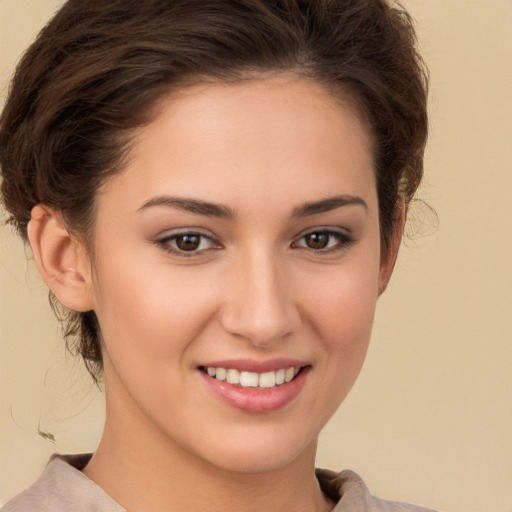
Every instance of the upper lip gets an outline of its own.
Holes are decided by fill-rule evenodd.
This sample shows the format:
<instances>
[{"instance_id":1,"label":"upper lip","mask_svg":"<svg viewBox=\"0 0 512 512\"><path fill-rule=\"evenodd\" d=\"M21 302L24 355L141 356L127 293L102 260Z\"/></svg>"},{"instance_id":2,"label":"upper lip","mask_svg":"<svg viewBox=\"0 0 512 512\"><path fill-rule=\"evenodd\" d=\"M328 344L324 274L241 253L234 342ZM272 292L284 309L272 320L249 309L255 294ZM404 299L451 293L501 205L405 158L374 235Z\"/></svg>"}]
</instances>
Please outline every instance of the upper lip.
<instances>
[{"instance_id":1,"label":"upper lip","mask_svg":"<svg viewBox=\"0 0 512 512\"><path fill-rule=\"evenodd\" d=\"M210 367L230 369L235 369L239 371L243 371L259 373L263 373L292 367L297 368L305 367L311 365L307 361L288 358L276 358L274 359L261 361L250 359L236 359L228 360L210 361L198 366L206 368Z\"/></svg>"}]
</instances>

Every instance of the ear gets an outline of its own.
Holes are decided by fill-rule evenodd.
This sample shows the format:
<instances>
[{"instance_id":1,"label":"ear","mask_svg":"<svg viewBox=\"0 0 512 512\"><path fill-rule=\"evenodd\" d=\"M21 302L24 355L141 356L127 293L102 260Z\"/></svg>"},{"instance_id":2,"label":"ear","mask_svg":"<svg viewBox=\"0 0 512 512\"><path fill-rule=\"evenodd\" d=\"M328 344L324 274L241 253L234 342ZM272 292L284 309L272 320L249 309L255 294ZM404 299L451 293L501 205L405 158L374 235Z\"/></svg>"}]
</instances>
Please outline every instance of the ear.
<instances>
[{"instance_id":1,"label":"ear","mask_svg":"<svg viewBox=\"0 0 512 512\"><path fill-rule=\"evenodd\" d=\"M381 254L381 260L379 276L379 285L378 283L379 297L385 290L389 282L394 269L400 245L403 235L406 217L406 207L404 202L400 202L397 206L396 213L396 222L394 231L390 241L389 249L386 254Z\"/></svg>"},{"instance_id":2,"label":"ear","mask_svg":"<svg viewBox=\"0 0 512 512\"><path fill-rule=\"evenodd\" d=\"M33 208L28 226L28 235L37 267L43 279L63 306L76 311L83 312L93 309L90 263L85 248L76 238L71 236L64 223L61 213L47 206L39 204Z\"/></svg>"}]
</instances>

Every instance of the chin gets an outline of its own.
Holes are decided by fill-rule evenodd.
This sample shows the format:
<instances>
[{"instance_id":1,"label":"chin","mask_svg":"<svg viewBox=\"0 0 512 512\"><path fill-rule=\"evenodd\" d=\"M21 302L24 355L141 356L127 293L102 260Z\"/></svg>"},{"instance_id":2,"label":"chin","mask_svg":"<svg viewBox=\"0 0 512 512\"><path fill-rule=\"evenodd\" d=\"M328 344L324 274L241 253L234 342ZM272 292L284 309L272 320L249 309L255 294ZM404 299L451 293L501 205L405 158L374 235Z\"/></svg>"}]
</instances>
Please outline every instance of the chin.
<instances>
[{"instance_id":1,"label":"chin","mask_svg":"<svg viewBox=\"0 0 512 512\"><path fill-rule=\"evenodd\" d=\"M317 438L312 441L301 436L295 440L289 435L278 436L275 431L270 434L266 428L267 432L261 432L260 435L242 436L238 439L230 439L222 440L218 438L210 444L208 454L204 453L202 455L209 463L223 470L238 473L251 473L270 472L281 469L291 464L298 459L310 459L314 464ZM214 453L210 452L213 447Z\"/></svg>"}]
</instances>

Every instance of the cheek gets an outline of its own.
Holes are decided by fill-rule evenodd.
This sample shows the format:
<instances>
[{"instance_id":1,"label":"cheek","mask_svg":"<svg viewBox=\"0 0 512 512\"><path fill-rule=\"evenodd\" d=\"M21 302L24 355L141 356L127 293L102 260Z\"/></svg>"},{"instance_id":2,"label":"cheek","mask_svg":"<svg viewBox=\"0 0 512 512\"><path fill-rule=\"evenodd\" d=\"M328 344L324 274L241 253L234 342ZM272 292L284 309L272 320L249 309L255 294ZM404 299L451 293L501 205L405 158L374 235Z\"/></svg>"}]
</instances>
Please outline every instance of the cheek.
<instances>
[{"instance_id":1,"label":"cheek","mask_svg":"<svg viewBox=\"0 0 512 512\"><path fill-rule=\"evenodd\" d=\"M378 296L378 282L379 270L376 258L367 258L361 257L355 257L345 265L341 265L336 270L317 275L314 281L315 286L309 288L308 297L309 310L315 327L322 332L323 338L331 340L339 340L335 344L342 344L349 343L353 338L355 342L362 337L366 338L370 333L376 304Z\"/></svg>"},{"instance_id":2,"label":"cheek","mask_svg":"<svg viewBox=\"0 0 512 512\"><path fill-rule=\"evenodd\" d=\"M339 389L342 400L352 386L360 371L366 355L370 339L375 309L375 295L373 294L365 298L361 296L359 301L353 297L349 300L344 300L333 301L330 306L322 308L322 317L318 319L322 326L321 336L327 353L326 366L326 374L335 384L335 388Z\"/></svg>"},{"instance_id":3,"label":"cheek","mask_svg":"<svg viewBox=\"0 0 512 512\"><path fill-rule=\"evenodd\" d=\"M309 293L310 324L322 345L323 355L321 371L330 390L329 414L332 414L339 404L343 400L355 381L361 369L369 344L378 294L378 265L353 265L349 273L343 269L326 279L317 279L315 289Z\"/></svg>"},{"instance_id":4,"label":"cheek","mask_svg":"<svg viewBox=\"0 0 512 512\"><path fill-rule=\"evenodd\" d=\"M141 410L149 417L169 422L174 411L168 404L175 402L182 404L175 395L176 390L186 391L194 344L211 315L213 302L208 289L198 289L195 282L185 281L183 273L166 271L161 267L153 266L153 270L133 274L133 265L126 267L127 273L119 265L114 269L101 268L102 287L98 302L98 317L104 340L105 378L110 407L119 414L138 417Z\"/></svg>"},{"instance_id":5,"label":"cheek","mask_svg":"<svg viewBox=\"0 0 512 512\"><path fill-rule=\"evenodd\" d=\"M168 266L150 265L143 271L134 271L134 262L128 262L123 266L118 259L116 267L103 268L99 270L98 280L102 284L97 293L97 306L96 310L105 342L111 356L115 355L124 359L137 359L138 364L145 360L163 361L164 356L175 355L181 356L189 343L194 339L214 312L216 301L214 294L215 286L205 286L205 280L201 272L192 272L188 269L172 269Z\"/></svg>"}]
</instances>

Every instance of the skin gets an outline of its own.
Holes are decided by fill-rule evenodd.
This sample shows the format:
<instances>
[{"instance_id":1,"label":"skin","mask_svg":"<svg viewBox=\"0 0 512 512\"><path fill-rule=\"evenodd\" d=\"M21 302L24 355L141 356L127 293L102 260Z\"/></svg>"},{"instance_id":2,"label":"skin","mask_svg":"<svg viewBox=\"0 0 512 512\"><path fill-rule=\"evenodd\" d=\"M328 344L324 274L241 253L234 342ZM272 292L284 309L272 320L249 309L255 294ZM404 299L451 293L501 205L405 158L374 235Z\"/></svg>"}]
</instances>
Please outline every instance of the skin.
<instances>
[{"instance_id":1,"label":"skin","mask_svg":"<svg viewBox=\"0 0 512 512\"><path fill-rule=\"evenodd\" d=\"M102 329L107 411L103 440L84 472L128 510L183 510L265 510L296 511L329 510L333 504L323 496L314 477L314 459L319 432L349 392L362 366L368 346L376 302L391 276L403 222L399 221L390 256L381 260L378 208L370 135L352 108L334 99L318 84L288 75L234 84L212 84L190 88L161 102L156 119L136 133L127 168L104 185L97 198L93 256L68 234L58 213L41 205L34 209L29 233L38 266L47 283L68 308L95 311ZM279 410L265 413L244 412L222 401L208 388L198 367L206 362L241 358L257 361L291 357L308 363L308 372L301 393ZM182 203L161 200L162 196L214 203L229 217L188 211ZM199 250L180 252L177 235L191 232L201 234ZM349 204L318 207L316 213L304 207L335 197L350 198ZM312 233L324 232L325 249L311 248Z\"/></svg>"}]
</instances>

